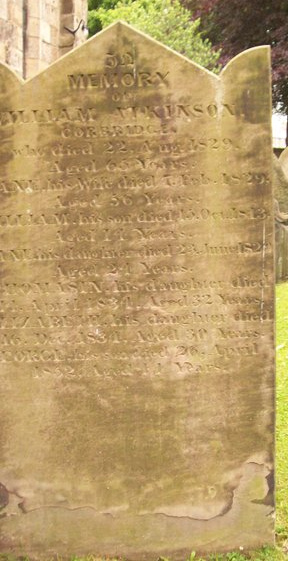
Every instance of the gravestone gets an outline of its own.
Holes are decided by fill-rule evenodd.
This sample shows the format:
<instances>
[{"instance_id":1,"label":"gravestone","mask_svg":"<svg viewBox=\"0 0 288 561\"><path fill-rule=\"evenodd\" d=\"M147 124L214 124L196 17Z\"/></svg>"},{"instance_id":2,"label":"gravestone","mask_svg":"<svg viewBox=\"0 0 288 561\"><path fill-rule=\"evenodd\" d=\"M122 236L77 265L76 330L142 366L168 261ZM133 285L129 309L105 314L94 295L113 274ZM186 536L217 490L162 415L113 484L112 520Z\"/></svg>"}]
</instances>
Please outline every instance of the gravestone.
<instances>
[{"instance_id":1,"label":"gravestone","mask_svg":"<svg viewBox=\"0 0 288 561\"><path fill-rule=\"evenodd\" d=\"M276 282L286 281L288 277L288 149L286 148L280 155L279 160L274 154L273 163L273 181L275 204L275 264Z\"/></svg>"},{"instance_id":2,"label":"gravestone","mask_svg":"<svg viewBox=\"0 0 288 561\"><path fill-rule=\"evenodd\" d=\"M273 172L274 194L274 198L278 201L279 207L280 212L284 213L288 213L288 149L286 148L281 154L279 158L275 155L273 155Z\"/></svg>"},{"instance_id":3,"label":"gravestone","mask_svg":"<svg viewBox=\"0 0 288 561\"><path fill-rule=\"evenodd\" d=\"M192 550L206 552L273 543L273 214L271 180L269 48L255 48L236 57L218 77L122 23L118 22L25 84L5 66L1 66L1 285L1 551L36 556L82 554L114 555L151 559L161 555L182 559Z\"/></svg>"}]
</instances>

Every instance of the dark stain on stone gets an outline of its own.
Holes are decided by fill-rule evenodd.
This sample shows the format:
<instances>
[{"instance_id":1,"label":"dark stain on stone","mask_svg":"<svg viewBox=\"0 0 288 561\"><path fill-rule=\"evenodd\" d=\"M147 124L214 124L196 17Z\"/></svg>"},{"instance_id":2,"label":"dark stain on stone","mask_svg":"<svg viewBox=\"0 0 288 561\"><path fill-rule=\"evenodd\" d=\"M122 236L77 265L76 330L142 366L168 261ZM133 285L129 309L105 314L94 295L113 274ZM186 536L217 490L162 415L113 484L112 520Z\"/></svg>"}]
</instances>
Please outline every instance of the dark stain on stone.
<instances>
[{"instance_id":1,"label":"dark stain on stone","mask_svg":"<svg viewBox=\"0 0 288 561\"><path fill-rule=\"evenodd\" d=\"M0 510L1 510L6 507L9 503L9 492L5 486L1 483L0 484Z\"/></svg>"},{"instance_id":2,"label":"dark stain on stone","mask_svg":"<svg viewBox=\"0 0 288 561\"><path fill-rule=\"evenodd\" d=\"M24 503L25 501L22 496L18 495L16 492L10 491L1 483L0 484L0 511L4 509L8 506L9 503L10 495L13 495L22 500L18 503L18 507L23 514L26 514L26 511ZM0 514L0 518L4 518L7 514L3 512L1 513Z\"/></svg>"},{"instance_id":3,"label":"dark stain on stone","mask_svg":"<svg viewBox=\"0 0 288 561\"><path fill-rule=\"evenodd\" d=\"M234 489L228 490L228 493L230 496L228 500L226 505L224 506L222 510L219 514L218 516L224 516L226 514L232 509L234 500L234 496L235 490L237 487L232 488ZM216 519L217 517L217 516L215 517Z\"/></svg>"},{"instance_id":4,"label":"dark stain on stone","mask_svg":"<svg viewBox=\"0 0 288 561\"><path fill-rule=\"evenodd\" d=\"M18 504L18 508L20 509L23 514L27 514L27 510L25 509L24 500Z\"/></svg>"},{"instance_id":5,"label":"dark stain on stone","mask_svg":"<svg viewBox=\"0 0 288 561\"><path fill-rule=\"evenodd\" d=\"M256 504L262 504L266 506L274 506L274 470L271 470L271 471L266 477L267 482L268 486L268 490L267 495L263 498L265 499L257 500L253 500L252 502Z\"/></svg>"}]
</instances>

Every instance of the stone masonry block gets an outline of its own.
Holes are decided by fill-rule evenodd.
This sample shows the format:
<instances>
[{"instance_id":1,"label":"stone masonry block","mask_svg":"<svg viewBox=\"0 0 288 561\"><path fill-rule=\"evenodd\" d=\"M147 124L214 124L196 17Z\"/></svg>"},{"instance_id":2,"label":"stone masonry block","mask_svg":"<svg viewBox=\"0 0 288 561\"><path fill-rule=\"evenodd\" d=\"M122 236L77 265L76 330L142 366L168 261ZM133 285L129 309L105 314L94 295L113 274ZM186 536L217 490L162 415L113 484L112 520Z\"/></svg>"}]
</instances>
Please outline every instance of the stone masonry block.
<instances>
[{"instance_id":1,"label":"stone masonry block","mask_svg":"<svg viewBox=\"0 0 288 561\"><path fill-rule=\"evenodd\" d=\"M40 35L40 20L39 18L31 17L28 19L27 26L27 34L28 36L39 37Z\"/></svg>"},{"instance_id":2,"label":"stone masonry block","mask_svg":"<svg viewBox=\"0 0 288 561\"><path fill-rule=\"evenodd\" d=\"M69 14L73 12L73 0L63 0L61 4L61 13L64 14Z\"/></svg>"},{"instance_id":3,"label":"stone masonry block","mask_svg":"<svg viewBox=\"0 0 288 561\"><path fill-rule=\"evenodd\" d=\"M34 59L39 59L40 51L40 39L37 37L28 37L27 46L27 58Z\"/></svg>"},{"instance_id":4,"label":"stone masonry block","mask_svg":"<svg viewBox=\"0 0 288 561\"><path fill-rule=\"evenodd\" d=\"M39 0L28 0L28 9L27 11L28 19L32 17L36 18L40 18L41 14L40 8L40 4Z\"/></svg>"},{"instance_id":5,"label":"stone masonry block","mask_svg":"<svg viewBox=\"0 0 288 561\"><path fill-rule=\"evenodd\" d=\"M40 34L41 40L45 42L46 43L51 43L51 26L46 22L42 20L40 26Z\"/></svg>"},{"instance_id":6,"label":"stone masonry block","mask_svg":"<svg viewBox=\"0 0 288 561\"><path fill-rule=\"evenodd\" d=\"M8 20L8 0L1 0L0 5L0 18L3 18L4 20Z\"/></svg>"}]
</instances>

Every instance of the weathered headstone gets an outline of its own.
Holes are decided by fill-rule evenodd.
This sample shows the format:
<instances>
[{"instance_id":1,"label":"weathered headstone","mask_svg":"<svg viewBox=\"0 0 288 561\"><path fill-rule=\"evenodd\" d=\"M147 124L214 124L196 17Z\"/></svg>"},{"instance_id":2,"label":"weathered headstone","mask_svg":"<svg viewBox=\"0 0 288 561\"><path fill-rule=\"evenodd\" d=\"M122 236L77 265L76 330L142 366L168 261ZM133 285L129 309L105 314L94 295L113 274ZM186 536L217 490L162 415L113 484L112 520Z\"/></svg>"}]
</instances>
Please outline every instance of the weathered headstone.
<instances>
[{"instance_id":1,"label":"weathered headstone","mask_svg":"<svg viewBox=\"0 0 288 561\"><path fill-rule=\"evenodd\" d=\"M288 149L286 148L280 155L279 160L274 154L273 163L273 181L275 204L275 264L276 282L287 280L288 276Z\"/></svg>"},{"instance_id":2,"label":"weathered headstone","mask_svg":"<svg viewBox=\"0 0 288 561\"><path fill-rule=\"evenodd\" d=\"M6 67L1 67L1 282L1 515L1 551L43 556L95 553L149 559L162 554L181 558L192 550L207 551L256 546L273 541L273 306L273 212L271 186L269 51L266 47L253 49L233 59L219 78L126 25L117 23L25 84Z\"/></svg>"},{"instance_id":3,"label":"weathered headstone","mask_svg":"<svg viewBox=\"0 0 288 561\"><path fill-rule=\"evenodd\" d=\"M278 202L280 212L284 213L288 213L288 149L286 148L281 154L278 159L276 155L273 155L273 174L274 196Z\"/></svg>"}]
</instances>

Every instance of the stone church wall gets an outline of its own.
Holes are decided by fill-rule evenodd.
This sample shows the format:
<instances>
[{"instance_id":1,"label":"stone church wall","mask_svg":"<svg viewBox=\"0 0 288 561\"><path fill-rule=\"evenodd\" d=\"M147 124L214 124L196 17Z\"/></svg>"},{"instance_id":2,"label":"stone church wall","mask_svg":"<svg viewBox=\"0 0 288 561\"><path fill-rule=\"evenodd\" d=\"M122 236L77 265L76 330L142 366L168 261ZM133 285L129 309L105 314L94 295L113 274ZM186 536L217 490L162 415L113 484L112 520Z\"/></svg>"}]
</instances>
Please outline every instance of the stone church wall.
<instances>
[{"instance_id":1,"label":"stone church wall","mask_svg":"<svg viewBox=\"0 0 288 561\"><path fill-rule=\"evenodd\" d=\"M86 36L81 24L76 34L69 33L65 27L73 30L77 28L81 20L87 22L87 0L1 0L0 5L0 61L6 63L24 78L30 78L48 66L58 58L86 40Z\"/></svg>"}]
</instances>

